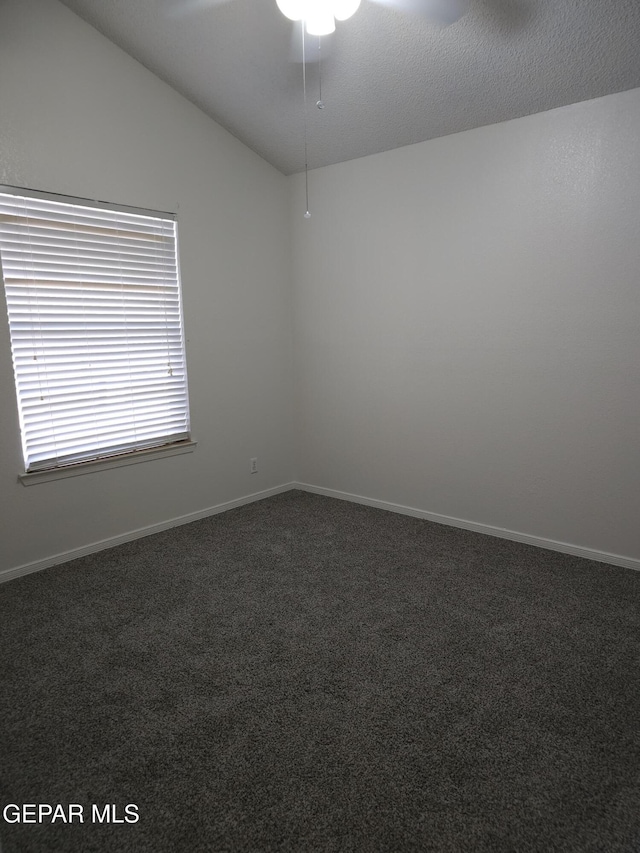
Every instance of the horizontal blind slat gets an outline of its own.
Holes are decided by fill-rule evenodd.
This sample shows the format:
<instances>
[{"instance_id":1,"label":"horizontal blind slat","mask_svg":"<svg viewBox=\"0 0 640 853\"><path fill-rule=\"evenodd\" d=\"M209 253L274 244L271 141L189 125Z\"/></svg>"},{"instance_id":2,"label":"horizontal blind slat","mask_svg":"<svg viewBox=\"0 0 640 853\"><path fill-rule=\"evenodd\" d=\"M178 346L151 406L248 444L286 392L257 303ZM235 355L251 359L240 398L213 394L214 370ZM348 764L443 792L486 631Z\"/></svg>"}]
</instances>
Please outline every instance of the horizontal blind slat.
<instances>
[{"instance_id":1,"label":"horizontal blind slat","mask_svg":"<svg viewBox=\"0 0 640 853\"><path fill-rule=\"evenodd\" d=\"M80 201L63 202L45 197L22 196L17 192L0 192L0 249L27 471L36 470L182 440L189 438L189 419L176 244L177 225L173 219L99 207Z\"/></svg>"},{"instance_id":2,"label":"horizontal blind slat","mask_svg":"<svg viewBox=\"0 0 640 853\"><path fill-rule=\"evenodd\" d=\"M53 454L46 457L42 454L34 459L28 468L30 472L60 467L78 462L94 461L113 458L134 451L150 449L156 447L176 445L190 438L188 432L179 432L168 436L164 436L137 441L133 447L127 443L120 445L115 444L103 447L99 452L95 451L91 452L89 448L80 448L80 452L65 454Z\"/></svg>"}]
</instances>

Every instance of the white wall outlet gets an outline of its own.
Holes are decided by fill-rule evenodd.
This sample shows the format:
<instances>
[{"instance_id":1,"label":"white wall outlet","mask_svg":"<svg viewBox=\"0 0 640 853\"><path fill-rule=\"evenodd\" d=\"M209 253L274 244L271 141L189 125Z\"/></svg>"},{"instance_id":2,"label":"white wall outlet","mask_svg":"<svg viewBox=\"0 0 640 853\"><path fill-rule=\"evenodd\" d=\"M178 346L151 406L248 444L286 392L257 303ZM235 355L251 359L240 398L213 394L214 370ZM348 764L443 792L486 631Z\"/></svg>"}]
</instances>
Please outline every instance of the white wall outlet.
<instances>
[{"instance_id":1,"label":"white wall outlet","mask_svg":"<svg viewBox=\"0 0 640 853\"><path fill-rule=\"evenodd\" d=\"M258 461L257 457L254 457L250 459L250 473L252 474L257 473L258 469Z\"/></svg>"}]
</instances>

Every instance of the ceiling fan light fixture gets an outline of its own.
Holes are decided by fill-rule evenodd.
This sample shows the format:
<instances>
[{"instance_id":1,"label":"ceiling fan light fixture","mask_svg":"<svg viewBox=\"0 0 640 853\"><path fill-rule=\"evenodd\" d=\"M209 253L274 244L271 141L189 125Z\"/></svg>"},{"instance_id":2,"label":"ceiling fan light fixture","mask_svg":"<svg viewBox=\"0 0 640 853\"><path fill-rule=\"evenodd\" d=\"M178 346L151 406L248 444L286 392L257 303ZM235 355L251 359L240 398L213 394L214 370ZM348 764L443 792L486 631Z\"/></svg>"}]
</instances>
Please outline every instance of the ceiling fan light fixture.
<instances>
[{"instance_id":1,"label":"ceiling fan light fixture","mask_svg":"<svg viewBox=\"0 0 640 853\"><path fill-rule=\"evenodd\" d=\"M304 16L306 3L302 0L276 0L277 5L282 14L289 19L293 21L300 21Z\"/></svg>"},{"instance_id":2,"label":"ceiling fan light fixture","mask_svg":"<svg viewBox=\"0 0 640 853\"><path fill-rule=\"evenodd\" d=\"M334 16L327 6L321 7L321 4L313 4L313 8L309 10L305 17L306 30L309 35L320 36L327 35L335 31L335 23Z\"/></svg>"},{"instance_id":3,"label":"ceiling fan light fixture","mask_svg":"<svg viewBox=\"0 0 640 853\"><path fill-rule=\"evenodd\" d=\"M333 0L332 4L333 10L333 14L336 20L340 21L344 21L351 17L358 9L360 5L360 0Z\"/></svg>"},{"instance_id":4,"label":"ceiling fan light fixture","mask_svg":"<svg viewBox=\"0 0 640 853\"><path fill-rule=\"evenodd\" d=\"M360 4L360 0L276 0L277 6L284 16L293 21L305 20L306 30L311 35L318 36L327 35L335 31L335 20L344 21L351 17L357 10Z\"/></svg>"}]
</instances>

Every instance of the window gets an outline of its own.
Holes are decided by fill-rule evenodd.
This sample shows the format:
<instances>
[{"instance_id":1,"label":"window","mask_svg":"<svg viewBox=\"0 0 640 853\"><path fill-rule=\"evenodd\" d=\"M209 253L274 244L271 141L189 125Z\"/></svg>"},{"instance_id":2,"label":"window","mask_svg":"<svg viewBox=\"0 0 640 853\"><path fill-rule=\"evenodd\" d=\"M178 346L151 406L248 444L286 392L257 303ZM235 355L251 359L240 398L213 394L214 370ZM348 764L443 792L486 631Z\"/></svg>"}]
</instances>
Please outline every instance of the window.
<instances>
[{"instance_id":1,"label":"window","mask_svg":"<svg viewBox=\"0 0 640 853\"><path fill-rule=\"evenodd\" d=\"M0 259L4 281L26 473L47 470L189 441L189 415L177 252L176 222L173 216L0 186Z\"/></svg>"}]
</instances>

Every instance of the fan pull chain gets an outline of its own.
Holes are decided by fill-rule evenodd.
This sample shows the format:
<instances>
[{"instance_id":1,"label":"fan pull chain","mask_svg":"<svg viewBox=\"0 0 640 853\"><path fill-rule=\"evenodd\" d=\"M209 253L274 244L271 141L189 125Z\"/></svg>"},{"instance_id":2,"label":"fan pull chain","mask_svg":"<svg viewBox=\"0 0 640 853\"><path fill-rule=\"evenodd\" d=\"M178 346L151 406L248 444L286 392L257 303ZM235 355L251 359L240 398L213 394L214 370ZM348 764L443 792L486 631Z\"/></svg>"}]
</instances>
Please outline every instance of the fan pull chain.
<instances>
[{"instance_id":1,"label":"fan pull chain","mask_svg":"<svg viewBox=\"0 0 640 853\"><path fill-rule=\"evenodd\" d=\"M306 211L304 214L304 219L308 219L312 216L309 211L308 170L307 113L306 71L305 34L305 20L301 20L302 44L302 60L303 82L304 118L304 149L305 171L305 181Z\"/></svg>"},{"instance_id":2,"label":"fan pull chain","mask_svg":"<svg viewBox=\"0 0 640 853\"><path fill-rule=\"evenodd\" d=\"M325 105L322 98L322 69L321 46L321 38L319 35L318 40L318 67L319 89L319 99L316 104L317 108L321 110L325 108Z\"/></svg>"}]
</instances>

